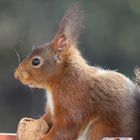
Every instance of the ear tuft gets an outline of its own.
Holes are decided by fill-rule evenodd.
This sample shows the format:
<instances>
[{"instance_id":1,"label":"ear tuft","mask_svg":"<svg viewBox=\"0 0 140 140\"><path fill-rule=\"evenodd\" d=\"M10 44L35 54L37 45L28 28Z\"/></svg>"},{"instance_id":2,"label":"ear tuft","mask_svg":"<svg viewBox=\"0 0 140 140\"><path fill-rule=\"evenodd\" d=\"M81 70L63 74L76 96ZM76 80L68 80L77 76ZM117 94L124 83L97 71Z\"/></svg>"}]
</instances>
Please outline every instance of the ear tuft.
<instances>
[{"instance_id":1,"label":"ear tuft","mask_svg":"<svg viewBox=\"0 0 140 140\"><path fill-rule=\"evenodd\" d=\"M73 43L75 45L77 44L79 35L80 35L80 33L83 28L84 15L84 13L82 9L80 4L78 3L76 3L76 4L70 7L64 16L60 23L60 25L56 35L55 38L59 38L59 36L63 35L66 40L65 41L68 39L71 42L69 43Z\"/></svg>"}]
</instances>

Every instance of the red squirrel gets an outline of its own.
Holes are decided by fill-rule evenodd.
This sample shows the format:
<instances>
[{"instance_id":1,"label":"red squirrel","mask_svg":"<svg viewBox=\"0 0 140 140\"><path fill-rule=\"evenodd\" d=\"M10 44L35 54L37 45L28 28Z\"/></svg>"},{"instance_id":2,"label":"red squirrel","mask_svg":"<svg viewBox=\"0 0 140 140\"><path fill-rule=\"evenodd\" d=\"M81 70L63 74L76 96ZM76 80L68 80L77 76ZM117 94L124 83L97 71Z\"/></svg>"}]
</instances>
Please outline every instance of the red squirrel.
<instances>
[{"instance_id":1,"label":"red squirrel","mask_svg":"<svg viewBox=\"0 0 140 140\"><path fill-rule=\"evenodd\" d=\"M140 139L137 135L139 131L138 123L139 119L137 107L137 103L140 99L136 97L140 94L140 89L138 85L125 76L115 71L101 69L101 68L89 65L83 57L78 49L78 38L81 31L83 27L83 23L84 17L83 10L81 10L80 6L76 5L70 8L66 13L61 21L57 32L53 40L47 43L41 44L30 53L21 63L16 70L15 77L19 80L24 84L32 87L44 89L48 92L46 93L47 99L46 113L42 117L48 124L50 129L46 135L40 140L100 140L105 137L132 137L136 140Z\"/></svg>"}]
</instances>

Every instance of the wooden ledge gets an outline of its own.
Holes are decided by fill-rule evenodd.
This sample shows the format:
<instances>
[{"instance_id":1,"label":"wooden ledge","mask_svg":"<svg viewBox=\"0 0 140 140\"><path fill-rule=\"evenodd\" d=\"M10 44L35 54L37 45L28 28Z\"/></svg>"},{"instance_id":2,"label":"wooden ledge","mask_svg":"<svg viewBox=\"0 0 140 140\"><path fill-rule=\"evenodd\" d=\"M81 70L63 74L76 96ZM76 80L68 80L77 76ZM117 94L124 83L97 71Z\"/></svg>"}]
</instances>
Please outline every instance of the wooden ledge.
<instances>
[{"instance_id":1,"label":"wooden ledge","mask_svg":"<svg viewBox=\"0 0 140 140\"><path fill-rule=\"evenodd\" d=\"M0 140L16 140L16 134L14 133L0 133Z\"/></svg>"}]
</instances>

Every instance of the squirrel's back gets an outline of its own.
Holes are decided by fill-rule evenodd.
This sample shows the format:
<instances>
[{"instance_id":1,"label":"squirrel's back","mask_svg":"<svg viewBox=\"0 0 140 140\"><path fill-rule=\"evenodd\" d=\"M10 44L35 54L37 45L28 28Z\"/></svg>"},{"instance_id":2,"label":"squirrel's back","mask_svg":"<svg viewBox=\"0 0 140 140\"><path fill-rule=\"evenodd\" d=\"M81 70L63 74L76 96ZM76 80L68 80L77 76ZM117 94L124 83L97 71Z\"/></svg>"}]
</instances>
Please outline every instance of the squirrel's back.
<instances>
[{"instance_id":1,"label":"squirrel's back","mask_svg":"<svg viewBox=\"0 0 140 140\"><path fill-rule=\"evenodd\" d=\"M94 107L96 106L97 113L100 119L99 126L98 130L104 126L100 125L105 123L104 122L109 125L115 125L111 127L113 127L118 130L118 136L122 136L133 137L134 139L135 140L139 140L140 125L140 89L137 84L125 76L117 72L113 71L99 69L97 68L98 69L96 73L94 73L91 81L89 82L92 89L91 95L93 102L95 102ZM97 131L96 135L98 135L98 131L95 130L95 127L93 131ZM117 132L116 133L114 129L114 137L115 136ZM92 75L90 71L90 75Z\"/></svg>"}]
</instances>

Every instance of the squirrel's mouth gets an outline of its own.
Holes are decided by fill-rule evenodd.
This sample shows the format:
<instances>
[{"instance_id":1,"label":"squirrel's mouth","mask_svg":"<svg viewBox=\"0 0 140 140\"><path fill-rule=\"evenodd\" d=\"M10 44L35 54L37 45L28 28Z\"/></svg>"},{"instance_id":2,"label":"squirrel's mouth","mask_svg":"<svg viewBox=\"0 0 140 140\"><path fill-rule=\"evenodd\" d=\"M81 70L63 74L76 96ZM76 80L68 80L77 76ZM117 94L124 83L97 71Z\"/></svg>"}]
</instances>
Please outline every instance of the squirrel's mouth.
<instances>
[{"instance_id":1,"label":"squirrel's mouth","mask_svg":"<svg viewBox=\"0 0 140 140\"><path fill-rule=\"evenodd\" d=\"M44 89L40 83L38 82L32 81L28 81L23 79L18 81L20 81L20 82L26 86L30 87L31 88L35 88Z\"/></svg>"},{"instance_id":2,"label":"squirrel's mouth","mask_svg":"<svg viewBox=\"0 0 140 140\"><path fill-rule=\"evenodd\" d=\"M19 80L20 82L26 86L30 87L31 88L35 88L36 86L35 87L36 84L34 82L30 81L28 82L23 80Z\"/></svg>"},{"instance_id":3,"label":"squirrel's mouth","mask_svg":"<svg viewBox=\"0 0 140 140\"><path fill-rule=\"evenodd\" d=\"M41 84L33 82L30 82L26 83L27 86L31 88L33 88L44 89Z\"/></svg>"}]
</instances>

